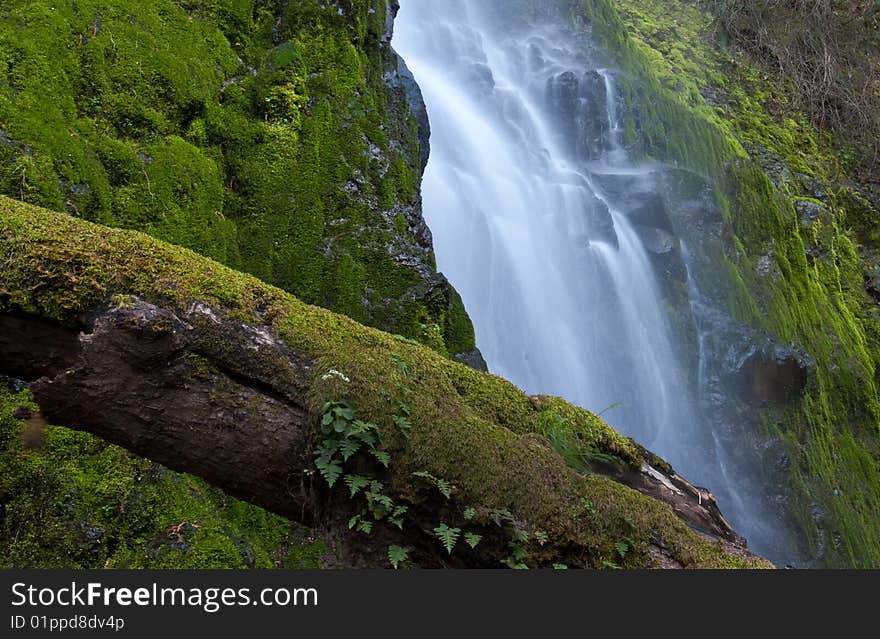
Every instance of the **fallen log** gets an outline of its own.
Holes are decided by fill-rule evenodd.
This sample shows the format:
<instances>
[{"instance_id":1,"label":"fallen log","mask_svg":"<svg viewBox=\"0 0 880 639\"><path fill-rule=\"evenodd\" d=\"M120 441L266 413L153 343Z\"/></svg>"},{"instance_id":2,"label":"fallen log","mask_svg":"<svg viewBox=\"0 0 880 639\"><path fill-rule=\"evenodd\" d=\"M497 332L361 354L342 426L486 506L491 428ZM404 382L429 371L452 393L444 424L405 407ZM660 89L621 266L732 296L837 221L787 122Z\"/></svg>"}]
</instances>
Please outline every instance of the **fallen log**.
<instances>
[{"instance_id":1,"label":"fallen log","mask_svg":"<svg viewBox=\"0 0 880 639\"><path fill-rule=\"evenodd\" d=\"M429 566L712 567L769 567L770 563L749 554L742 539L727 525L708 493L651 464L652 457L590 413L554 398L528 397L505 380L459 365L428 349L306 304L279 290L192 253L137 233L109 229L0 197L0 373L27 380L44 417L53 423L87 431L174 469L196 474L234 495L336 535L358 556L360 565L387 565L390 546L405 552L411 564ZM549 429L598 458L595 469L574 468L546 438Z\"/></svg>"}]
</instances>

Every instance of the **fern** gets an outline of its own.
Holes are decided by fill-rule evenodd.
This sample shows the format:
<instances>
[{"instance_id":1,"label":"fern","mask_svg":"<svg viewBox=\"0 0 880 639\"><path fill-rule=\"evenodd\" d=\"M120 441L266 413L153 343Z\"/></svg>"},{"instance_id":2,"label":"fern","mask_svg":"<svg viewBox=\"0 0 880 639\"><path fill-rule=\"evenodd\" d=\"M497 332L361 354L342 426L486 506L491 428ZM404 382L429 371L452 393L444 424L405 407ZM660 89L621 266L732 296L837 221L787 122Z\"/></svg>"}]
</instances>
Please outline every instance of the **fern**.
<instances>
[{"instance_id":1,"label":"fern","mask_svg":"<svg viewBox=\"0 0 880 639\"><path fill-rule=\"evenodd\" d=\"M409 551L405 548L391 544L388 549L388 557L389 561L395 570L399 568L400 564L408 560L409 556Z\"/></svg>"},{"instance_id":2,"label":"fern","mask_svg":"<svg viewBox=\"0 0 880 639\"><path fill-rule=\"evenodd\" d=\"M467 507L464 511L463 515L465 520L469 521L473 520L476 514L476 509L472 507Z\"/></svg>"},{"instance_id":3,"label":"fern","mask_svg":"<svg viewBox=\"0 0 880 639\"><path fill-rule=\"evenodd\" d=\"M412 423L407 416L395 415L393 418L394 423L405 437L408 437L410 432L412 428Z\"/></svg>"},{"instance_id":4,"label":"fern","mask_svg":"<svg viewBox=\"0 0 880 639\"><path fill-rule=\"evenodd\" d=\"M360 450L363 444L359 441L355 439L345 439L339 443L339 451L342 455L344 460L346 462Z\"/></svg>"},{"instance_id":5,"label":"fern","mask_svg":"<svg viewBox=\"0 0 880 639\"><path fill-rule=\"evenodd\" d=\"M327 482L330 488L332 488L341 475L343 471L342 467L334 461L319 458L316 462L316 466L321 474Z\"/></svg>"},{"instance_id":6,"label":"fern","mask_svg":"<svg viewBox=\"0 0 880 639\"><path fill-rule=\"evenodd\" d=\"M406 377L408 377L410 373L410 364L405 360L394 354L391 357L392 362L397 369Z\"/></svg>"},{"instance_id":7,"label":"fern","mask_svg":"<svg viewBox=\"0 0 880 639\"><path fill-rule=\"evenodd\" d=\"M511 569L522 570L527 570L528 566L524 563L528 555L525 549L520 545L516 543L511 543L511 555L504 561Z\"/></svg>"},{"instance_id":8,"label":"fern","mask_svg":"<svg viewBox=\"0 0 880 639\"><path fill-rule=\"evenodd\" d=\"M566 564L562 563L554 563L552 566L554 570L568 570L569 568L570 567Z\"/></svg>"},{"instance_id":9,"label":"fern","mask_svg":"<svg viewBox=\"0 0 880 639\"><path fill-rule=\"evenodd\" d=\"M408 511L408 507L404 506L397 506L392 514L388 520L391 524L402 530L403 526L403 517L406 513Z\"/></svg>"},{"instance_id":10,"label":"fern","mask_svg":"<svg viewBox=\"0 0 880 639\"><path fill-rule=\"evenodd\" d=\"M535 538L541 546L548 544L549 537L547 533L543 531L538 531L533 534Z\"/></svg>"},{"instance_id":11,"label":"fern","mask_svg":"<svg viewBox=\"0 0 880 639\"><path fill-rule=\"evenodd\" d=\"M386 468L390 467L391 458L390 454L384 451L374 450L376 449L371 449L370 454Z\"/></svg>"},{"instance_id":12,"label":"fern","mask_svg":"<svg viewBox=\"0 0 880 639\"><path fill-rule=\"evenodd\" d=\"M461 534L461 529L452 527L450 527L444 523L434 529L434 532L441 541L450 556Z\"/></svg>"},{"instance_id":13,"label":"fern","mask_svg":"<svg viewBox=\"0 0 880 639\"><path fill-rule=\"evenodd\" d=\"M451 483L444 479L437 479L436 484L437 488L444 496L447 500L451 498L453 488Z\"/></svg>"},{"instance_id":14,"label":"fern","mask_svg":"<svg viewBox=\"0 0 880 639\"><path fill-rule=\"evenodd\" d=\"M493 509L489 511L489 516L497 526L501 526L504 521L513 522L513 517L511 513L508 509L504 508L505 509Z\"/></svg>"},{"instance_id":15,"label":"fern","mask_svg":"<svg viewBox=\"0 0 880 639\"><path fill-rule=\"evenodd\" d=\"M347 485L351 492L351 498L354 498L360 491L368 486L370 481L368 478L354 475L347 475L344 479L345 484Z\"/></svg>"},{"instance_id":16,"label":"fern","mask_svg":"<svg viewBox=\"0 0 880 639\"><path fill-rule=\"evenodd\" d=\"M322 459L329 460L333 458L339 450L340 443L337 439L328 439L323 441L319 446L316 452L316 456Z\"/></svg>"},{"instance_id":17,"label":"fern","mask_svg":"<svg viewBox=\"0 0 880 639\"><path fill-rule=\"evenodd\" d=\"M464 534L465 541L471 549L475 549L482 539L481 535L469 532Z\"/></svg>"},{"instance_id":18,"label":"fern","mask_svg":"<svg viewBox=\"0 0 880 639\"><path fill-rule=\"evenodd\" d=\"M594 515L596 512L595 507L593 503L589 497L582 497L582 507L585 513L589 515Z\"/></svg>"},{"instance_id":19,"label":"fern","mask_svg":"<svg viewBox=\"0 0 880 639\"><path fill-rule=\"evenodd\" d=\"M366 535L370 535L373 528L373 523L367 519L363 517L364 512L351 518L348 525L349 529L354 529Z\"/></svg>"}]
</instances>

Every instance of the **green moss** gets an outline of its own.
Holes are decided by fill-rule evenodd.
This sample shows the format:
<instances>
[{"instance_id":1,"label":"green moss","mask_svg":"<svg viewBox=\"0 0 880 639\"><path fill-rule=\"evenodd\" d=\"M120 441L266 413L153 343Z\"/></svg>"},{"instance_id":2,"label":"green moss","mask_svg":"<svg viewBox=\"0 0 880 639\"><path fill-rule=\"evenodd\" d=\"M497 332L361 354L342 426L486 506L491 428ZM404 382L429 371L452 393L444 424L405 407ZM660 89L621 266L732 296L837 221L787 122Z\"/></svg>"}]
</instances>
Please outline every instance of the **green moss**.
<instances>
[{"instance_id":1,"label":"green moss","mask_svg":"<svg viewBox=\"0 0 880 639\"><path fill-rule=\"evenodd\" d=\"M541 527L551 538L569 542L531 551L537 564L563 555L568 564L601 567L620 539L638 534L645 548L632 554L632 565L654 565L656 560L647 550L648 540L661 539L685 567L764 566L762 560L733 558L687 529L668 507L597 475L585 476L572 469L540 433L551 414L591 446L637 464L637 454L632 445L590 414L553 399L527 397L507 381L456 364L432 350L409 343L302 302L247 275L239 274L186 250L166 245L139 233L105 229L62 214L45 211L6 199L0 199L0 259L5 265L0 275L0 310L14 308L66 322L124 291L173 309L185 309L196 299L218 306L241 317L261 318L281 340L315 357L315 370L341 370L348 381L336 375L315 375L309 393L315 422L326 400L344 400L356 407L360 416L380 426L384 445L395 461L387 481L394 491L417 504L422 500L413 487L412 473L426 471L454 483L458 500L480 510L507 509L529 529ZM393 423L394 407L406 403L413 425L406 438ZM222 541L206 550L205 562L229 556L229 545ZM581 505L586 500L594 505L588 514Z\"/></svg>"}]
</instances>

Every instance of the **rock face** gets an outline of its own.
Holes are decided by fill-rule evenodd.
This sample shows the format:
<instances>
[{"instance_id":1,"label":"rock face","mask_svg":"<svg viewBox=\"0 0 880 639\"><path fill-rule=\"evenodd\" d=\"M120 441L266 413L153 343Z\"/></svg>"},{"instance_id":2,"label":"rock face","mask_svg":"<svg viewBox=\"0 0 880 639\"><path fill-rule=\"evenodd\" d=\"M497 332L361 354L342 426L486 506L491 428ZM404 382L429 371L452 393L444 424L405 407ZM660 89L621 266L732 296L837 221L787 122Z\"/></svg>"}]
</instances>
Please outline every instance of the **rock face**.
<instances>
[{"instance_id":1,"label":"rock face","mask_svg":"<svg viewBox=\"0 0 880 639\"><path fill-rule=\"evenodd\" d=\"M171 0L145 4L108 0L105 16L84 28L76 11L13 0L2 35L13 49L22 41L44 43L38 50L22 44L23 65L54 70L45 77L27 77L15 90L1 87L0 193L99 222L143 231L196 251L361 322L427 343L450 356L474 350L473 330L455 290L436 271L431 235L421 215L420 180L428 157L430 132L427 114L414 79L390 45L397 3L378 0L354 3L345 9L315 1L276 4L259 11L251 0L236 4L235 11L199 5L182 8ZM14 106L20 100L46 104L48 97L77 108L46 110L34 121ZM154 43L150 53L138 45L135 31L123 38L118 32L140 24ZM58 18L49 24L27 20L25 8L43 6ZM77 49L71 51L66 34L82 32ZM75 133L62 141L48 132L63 129ZM89 78L72 83L64 78Z\"/></svg>"},{"instance_id":2,"label":"rock face","mask_svg":"<svg viewBox=\"0 0 880 639\"><path fill-rule=\"evenodd\" d=\"M549 80L546 91L548 101L560 122L564 122L568 125L563 128L565 146L574 143L575 151L580 159L591 160L597 159L610 148L610 143L607 116L604 109L607 98L607 91L604 78L596 71L592 70L580 76L572 71L565 71Z\"/></svg>"}]
</instances>

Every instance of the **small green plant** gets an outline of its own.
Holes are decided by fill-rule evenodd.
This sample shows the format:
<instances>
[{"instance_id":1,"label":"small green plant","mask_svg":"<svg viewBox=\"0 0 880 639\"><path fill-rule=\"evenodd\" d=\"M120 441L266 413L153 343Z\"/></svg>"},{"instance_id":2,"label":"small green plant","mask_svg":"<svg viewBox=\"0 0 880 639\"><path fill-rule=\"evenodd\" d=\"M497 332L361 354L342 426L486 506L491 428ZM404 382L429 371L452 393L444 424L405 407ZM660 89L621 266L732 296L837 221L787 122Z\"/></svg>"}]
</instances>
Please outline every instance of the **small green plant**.
<instances>
[{"instance_id":1,"label":"small green plant","mask_svg":"<svg viewBox=\"0 0 880 639\"><path fill-rule=\"evenodd\" d=\"M590 516L595 515L596 511L595 507L592 501L589 497L583 497L581 501L583 512Z\"/></svg>"},{"instance_id":2,"label":"small green plant","mask_svg":"<svg viewBox=\"0 0 880 639\"><path fill-rule=\"evenodd\" d=\"M630 551L636 547L636 542L629 537L625 537L624 539L620 541L615 544L615 550L621 561L625 561L626 558Z\"/></svg>"},{"instance_id":3,"label":"small green plant","mask_svg":"<svg viewBox=\"0 0 880 639\"><path fill-rule=\"evenodd\" d=\"M450 482L442 478L438 478L426 471L413 472L413 476L424 480L434 485L443 496L448 500L451 498L454 487Z\"/></svg>"},{"instance_id":4,"label":"small green plant","mask_svg":"<svg viewBox=\"0 0 880 639\"><path fill-rule=\"evenodd\" d=\"M403 415L394 415L392 419L394 423L404 436L408 438L412 427L412 423L409 418L408 413Z\"/></svg>"},{"instance_id":5,"label":"small green plant","mask_svg":"<svg viewBox=\"0 0 880 639\"><path fill-rule=\"evenodd\" d=\"M478 534L470 532L465 532L464 537L465 541L471 549L475 549L482 539L482 536Z\"/></svg>"},{"instance_id":6,"label":"small green plant","mask_svg":"<svg viewBox=\"0 0 880 639\"><path fill-rule=\"evenodd\" d=\"M405 377L409 376L411 368L410 364L405 360L395 354L392 354L391 359L393 364Z\"/></svg>"},{"instance_id":7,"label":"small green plant","mask_svg":"<svg viewBox=\"0 0 880 639\"><path fill-rule=\"evenodd\" d=\"M401 564L409 559L409 553L408 549L395 545L391 545L388 549L388 559L392 566L395 570L399 568Z\"/></svg>"},{"instance_id":8,"label":"small green plant","mask_svg":"<svg viewBox=\"0 0 880 639\"><path fill-rule=\"evenodd\" d=\"M364 517L365 512L350 518L348 526L350 530L356 530L366 535L371 535L373 527L373 522Z\"/></svg>"},{"instance_id":9,"label":"small green plant","mask_svg":"<svg viewBox=\"0 0 880 639\"><path fill-rule=\"evenodd\" d=\"M444 523L434 529L434 532L440 540L450 556L461 534L461 528L450 527Z\"/></svg>"},{"instance_id":10,"label":"small green plant","mask_svg":"<svg viewBox=\"0 0 880 639\"><path fill-rule=\"evenodd\" d=\"M395 506L393 512L389 515L388 520L391 524L402 530L403 526L404 519L404 515L408 512L408 507L404 506Z\"/></svg>"},{"instance_id":11,"label":"small green plant","mask_svg":"<svg viewBox=\"0 0 880 639\"><path fill-rule=\"evenodd\" d=\"M601 464L614 467L625 464L620 458L612 454L600 450L586 439L583 433L573 430L561 416L552 414L545 418L541 426L542 433L551 445L563 458L569 466L580 472L585 474L593 472L596 464Z\"/></svg>"},{"instance_id":12,"label":"small green plant","mask_svg":"<svg viewBox=\"0 0 880 639\"><path fill-rule=\"evenodd\" d=\"M517 570L527 570L528 566L525 562L528 556L528 554L523 545L512 541L510 545L511 551L510 556L505 559L504 562L509 568Z\"/></svg>"},{"instance_id":13,"label":"small green plant","mask_svg":"<svg viewBox=\"0 0 880 639\"><path fill-rule=\"evenodd\" d=\"M476 515L476 509L472 507L467 507L464 511L463 515L465 520L469 521L473 520Z\"/></svg>"},{"instance_id":14,"label":"small green plant","mask_svg":"<svg viewBox=\"0 0 880 639\"><path fill-rule=\"evenodd\" d=\"M344 480L345 484L350 488L350 497L353 498L363 489L369 486L371 480L366 477L354 475L345 475Z\"/></svg>"},{"instance_id":15,"label":"small green plant","mask_svg":"<svg viewBox=\"0 0 880 639\"><path fill-rule=\"evenodd\" d=\"M357 419L354 409L346 402L337 401L325 403L321 421L321 431L324 437L315 454L315 465L332 490L341 476L351 499L362 498L367 508L350 519L348 528L370 536L376 522L387 520L390 524L402 530L408 507L397 504L385 492L385 485L377 479L361 474L345 474L345 466L359 453L367 454L386 468L391 464L391 455L379 449L381 441L379 428L374 424Z\"/></svg>"},{"instance_id":16,"label":"small green plant","mask_svg":"<svg viewBox=\"0 0 880 639\"><path fill-rule=\"evenodd\" d=\"M325 436L315 452L315 465L328 484L332 488L343 473L343 465L359 452L365 451L387 468L390 464L390 454L379 449L379 427L374 424L355 419L355 410L346 402L329 402L324 405L321 421L321 433ZM350 489L357 493L353 486L349 485Z\"/></svg>"}]
</instances>

